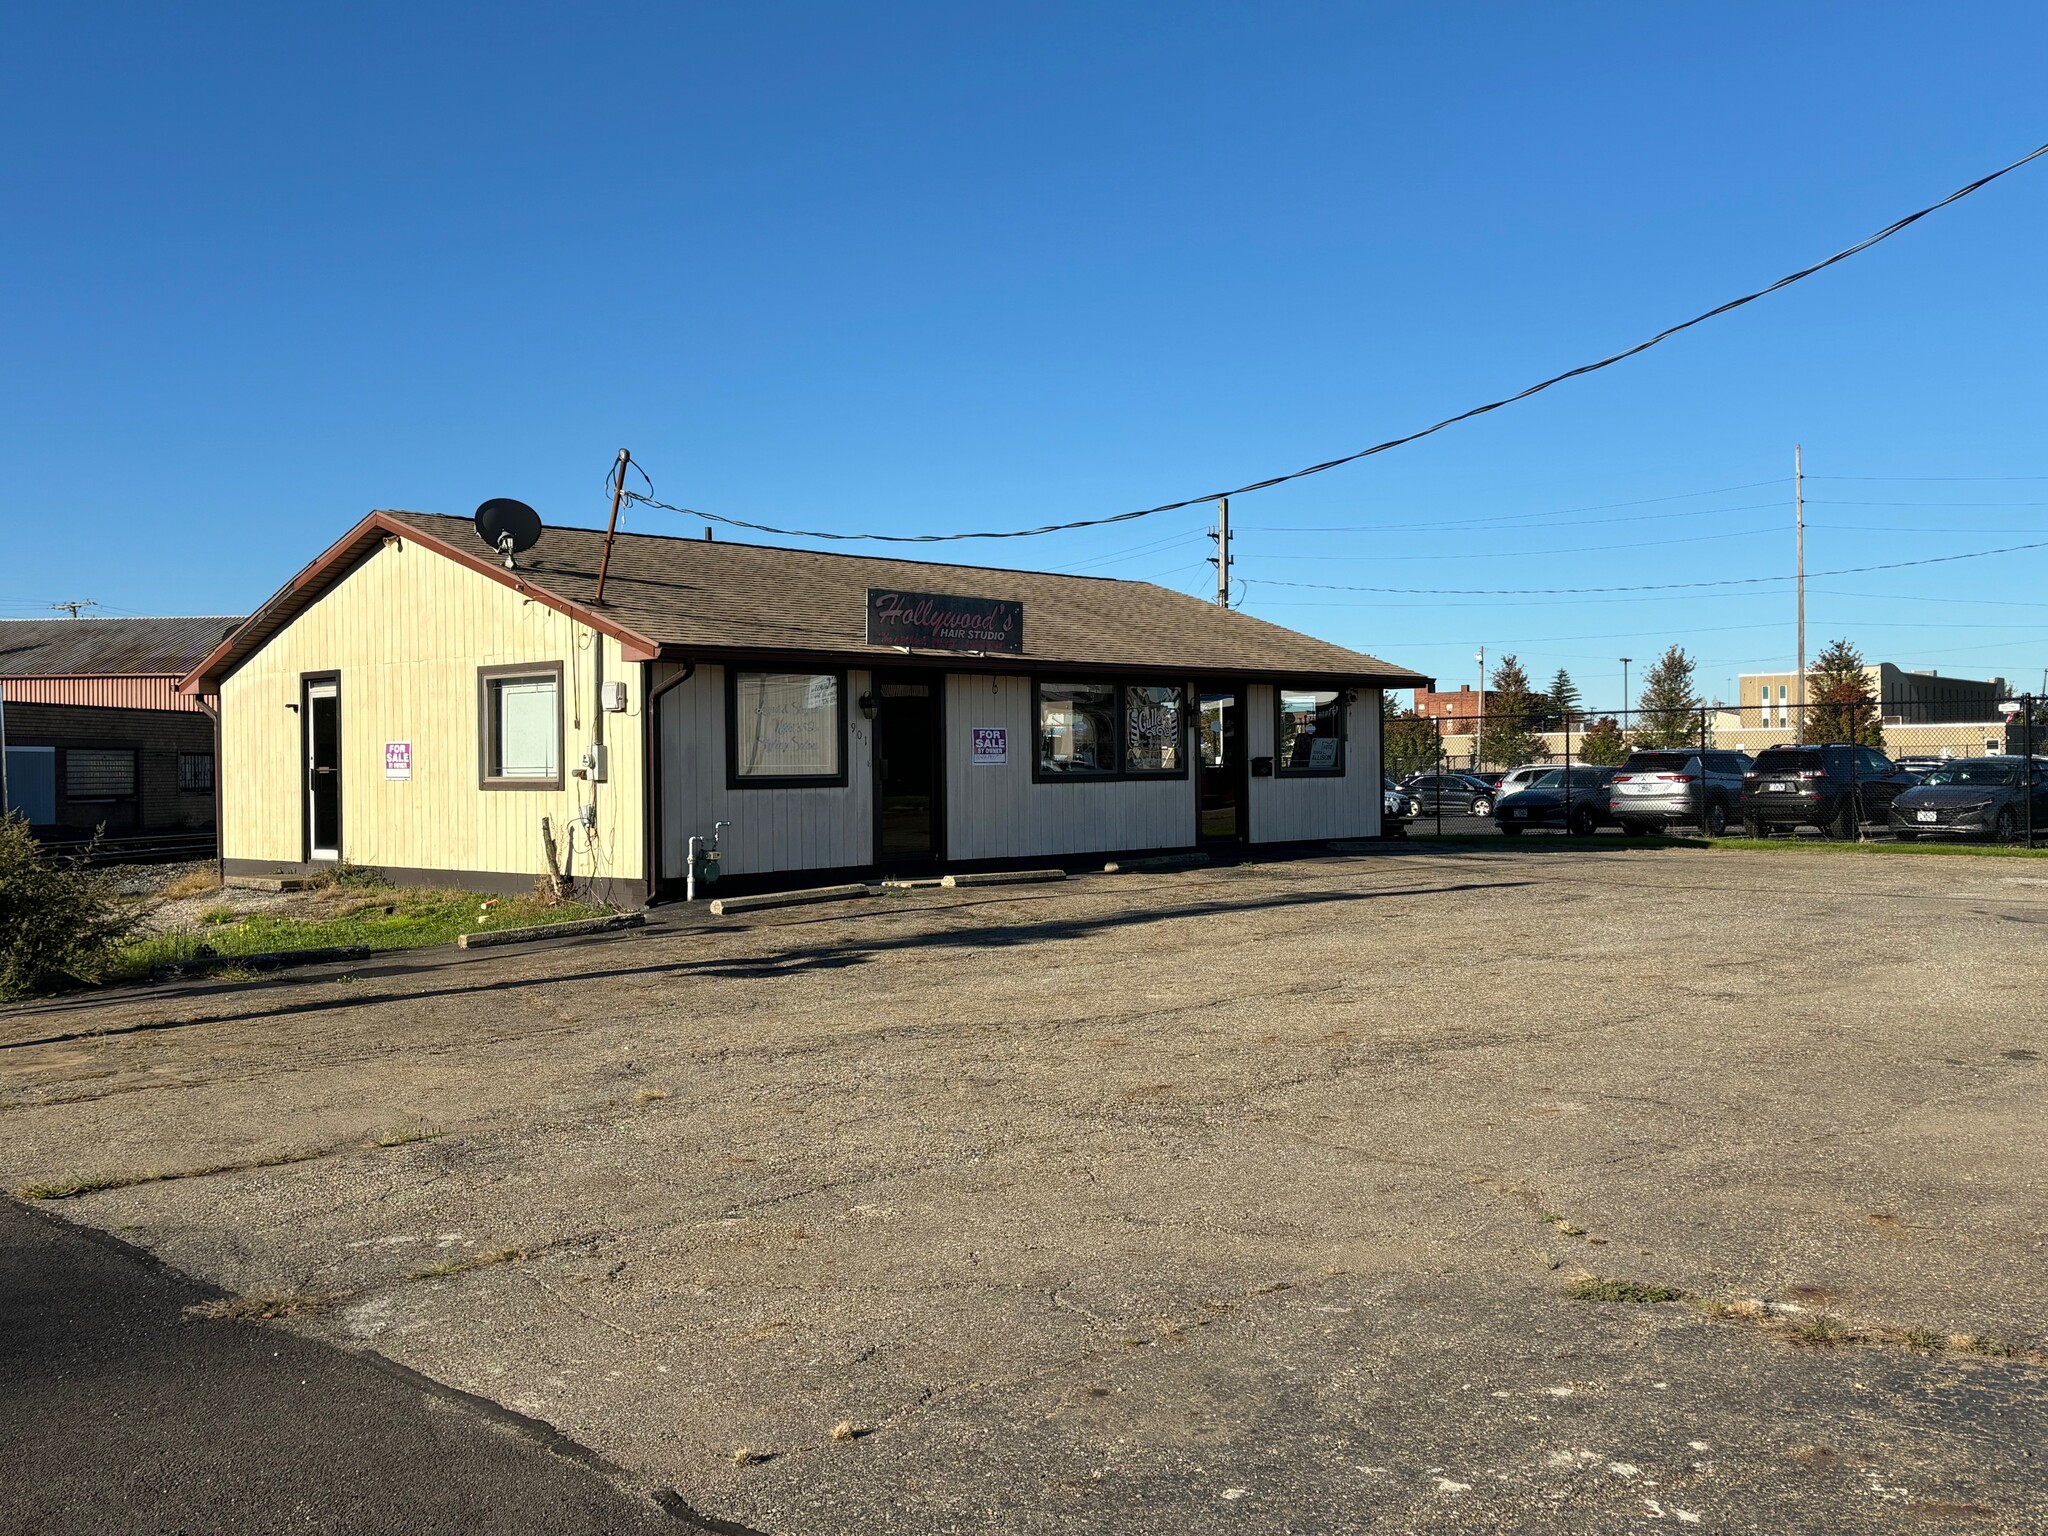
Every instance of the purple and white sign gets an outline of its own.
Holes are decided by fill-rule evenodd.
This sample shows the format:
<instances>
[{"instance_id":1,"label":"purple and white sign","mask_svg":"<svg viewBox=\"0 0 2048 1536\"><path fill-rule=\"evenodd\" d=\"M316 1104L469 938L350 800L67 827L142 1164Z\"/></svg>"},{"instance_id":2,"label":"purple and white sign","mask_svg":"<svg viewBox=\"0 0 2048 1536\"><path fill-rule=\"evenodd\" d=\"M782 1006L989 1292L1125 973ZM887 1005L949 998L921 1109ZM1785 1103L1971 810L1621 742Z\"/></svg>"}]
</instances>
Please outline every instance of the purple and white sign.
<instances>
[{"instance_id":1,"label":"purple and white sign","mask_svg":"<svg viewBox=\"0 0 2048 1536\"><path fill-rule=\"evenodd\" d=\"M972 763L979 765L1004 765L1007 761L1007 728L972 728Z\"/></svg>"},{"instance_id":2,"label":"purple and white sign","mask_svg":"<svg viewBox=\"0 0 2048 1536\"><path fill-rule=\"evenodd\" d=\"M408 742L386 742L385 747L385 779L390 780L409 780L412 776L412 744Z\"/></svg>"}]
</instances>

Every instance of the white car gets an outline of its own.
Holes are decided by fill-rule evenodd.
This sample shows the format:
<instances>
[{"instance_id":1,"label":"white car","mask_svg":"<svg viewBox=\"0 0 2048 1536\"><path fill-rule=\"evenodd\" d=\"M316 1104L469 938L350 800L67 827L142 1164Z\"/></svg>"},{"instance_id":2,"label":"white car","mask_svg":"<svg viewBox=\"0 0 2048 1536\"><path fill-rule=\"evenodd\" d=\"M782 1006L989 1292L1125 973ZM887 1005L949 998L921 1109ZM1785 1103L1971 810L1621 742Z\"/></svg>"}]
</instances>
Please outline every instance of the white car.
<instances>
[{"instance_id":1,"label":"white car","mask_svg":"<svg viewBox=\"0 0 2048 1536\"><path fill-rule=\"evenodd\" d=\"M1503 775L1497 788L1496 801L1503 800L1529 787L1533 782L1556 766L1551 764L1531 764L1517 767Z\"/></svg>"}]
</instances>

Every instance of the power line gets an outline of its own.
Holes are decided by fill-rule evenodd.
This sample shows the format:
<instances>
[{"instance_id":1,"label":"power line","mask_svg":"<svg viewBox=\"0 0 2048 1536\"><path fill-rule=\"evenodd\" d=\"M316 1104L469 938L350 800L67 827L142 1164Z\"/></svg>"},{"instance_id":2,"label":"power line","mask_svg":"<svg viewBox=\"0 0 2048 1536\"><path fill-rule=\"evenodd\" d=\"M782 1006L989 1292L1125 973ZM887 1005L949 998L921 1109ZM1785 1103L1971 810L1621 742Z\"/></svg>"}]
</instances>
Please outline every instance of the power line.
<instances>
[{"instance_id":1,"label":"power line","mask_svg":"<svg viewBox=\"0 0 2048 1536\"><path fill-rule=\"evenodd\" d=\"M1684 582L1619 586L1534 589L1427 589L1356 586L1284 581L1267 578L1250 578L1255 584L1306 589L1423 596L1574 596L1587 594L1655 592L1751 585L1794 580L1793 576L1777 575ZM1903 569L2048 548L2048 540L1966 553L1808 573L1808 577L1826 577Z\"/></svg>"},{"instance_id":2,"label":"power line","mask_svg":"<svg viewBox=\"0 0 2048 1536\"><path fill-rule=\"evenodd\" d=\"M787 528L733 518L656 501L651 494L627 493L628 499L682 515L778 536L833 541L925 543L1032 537L1130 521L1250 493L1325 472L1424 439L1447 428L1522 401L1559 384L1608 368L1646 351L1687 330L1745 306L1851 258L2048 153L2048 143L2030 153L1959 188L1938 201L1905 216L1851 246L1750 293L1728 301L1663 330L1644 341L1596 361L1574 367L1507 396L1453 415L1425 428L1293 472L1124 513L1018 529L938 534L848 533Z\"/></svg>"},{"instance_id":3,"label":"power line","mask_svg":"<svg viewBox=\"0 0 2048 1536\"><path fill-rule=\"evenodd\" d=\"M1790 477L1777 477L1772 479L1698 491L1625 501L1543 511L1489 515L1475 518L1406 525L1243 525L1249 530L1265 532L1370 532L1397 531L1406 528L1456 526L1555 517L1569 517L1588 512L1642 506L1730 493L1737 491L1790 483ZM1658 515L1667 516L1705 516L1717 510L1743 510L1739 508L1722 508ZM1773 502L1755 505L1778 505Z\"/></svg>"}]
</instances>

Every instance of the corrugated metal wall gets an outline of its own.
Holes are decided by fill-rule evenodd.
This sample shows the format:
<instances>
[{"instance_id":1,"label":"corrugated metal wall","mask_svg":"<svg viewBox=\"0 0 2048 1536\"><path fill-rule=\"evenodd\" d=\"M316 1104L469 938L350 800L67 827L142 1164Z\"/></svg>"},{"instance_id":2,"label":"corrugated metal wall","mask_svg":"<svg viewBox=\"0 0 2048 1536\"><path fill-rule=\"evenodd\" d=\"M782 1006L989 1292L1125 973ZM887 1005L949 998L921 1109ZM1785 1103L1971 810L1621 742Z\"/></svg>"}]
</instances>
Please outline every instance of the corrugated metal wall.
<instances>
[{"instance_id":1,"label":"corrugated metal wall","mask_svg":"<svg viewBox=\"0 0 2048 1536\"><path fill-rule=\"evenodd\" d=\"M197 698L177 692L178 676L103 676L11 677L0 678L0 695L6 702L54 704L204 713Z\"/></svg>"},{"instance_id":2,"label":"corrugated metal wall","mask_svg":"<svg viewBox=\"0 0 2048 1536\"><path fill-rule=\"evenodd\" d=\"M683 878L690 835L709 836L719 819L733 823L720 837L722 872L733 875L866 866L874 859L871 726L853 704L869 686L870 673L857 670L847 674L847 785L839 786L727 789L725 668L708 664L660 701L663 878ZM663 663L655 669L656 686L680 669Z\"/></svg>"},{"instance_id":3,"label":"corrugated metal wall","mask_svg":"<svg viewBox=\"0 0 2048 1536\"><path fill-rule=\"evenodd\" d=\"M590 628L410 542L389 541L226 680L222 690L223 855L228 858L296 863L303 855L300 680L303 673L340 672L343 856L379 867L527 875L545 870L540 818L550 817L558 842L591 789L567 774L593 740L596 691ZM559 790L479 788L479 667L529 662L561 662L564 671L564 787ZM605 640L604 677L627 683L628 712L604 716L610 777L597 791L596 870L578 835L575 874L629 880L643 879L641 668L625 662L615 641ZM387 742L411 743L411 779L385 778Z\"/></svg>"}]
</instances>

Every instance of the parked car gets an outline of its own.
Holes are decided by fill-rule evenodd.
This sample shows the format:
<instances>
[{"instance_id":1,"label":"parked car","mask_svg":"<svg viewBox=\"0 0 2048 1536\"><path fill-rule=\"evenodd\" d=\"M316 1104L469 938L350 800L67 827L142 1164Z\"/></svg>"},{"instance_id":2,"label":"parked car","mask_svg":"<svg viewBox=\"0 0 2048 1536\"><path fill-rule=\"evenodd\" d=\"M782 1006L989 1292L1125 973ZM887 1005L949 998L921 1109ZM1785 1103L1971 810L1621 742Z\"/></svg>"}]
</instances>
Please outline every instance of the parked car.
<instances>
[{"instance_id":1,"label":"parked car","mask_svg":"<svg viewBox=\"0 0 2048 1536\"><path fill-rule=\"evenodd\" d=\"M1998 842L2012 841L2029 827L2027 761L2022 757L1952 759L1931 771L1923 782L1903 791L1891 803L1888 826L1896 839L1909 842L1924 836L1981 837ZM2037 832L2048 831L2048 759L2036 758L2033 765L2032 828Z\"/></svg>"},{"instance_id":2,"label":"parked car","mask_svg":"<svg viewBox=\"0 0 2048 1536\"><path fill-rule=\"evenodd\" d=\"M1493 787L1482 779L1468 773L1449 770L1435 770L1414 775L1403 783L1402 788L1417 799L1419 815L1432 816L1440 810L1446 814L1464 814L1483 817L1491 813L1496 797Z\"/></svg>"},{"instance_id":3,"label":"parked car","mask_svg":"<svg viewBox=\"0 0 2048 1536\"><path fill-rule=\"evenodd\" d=\"M1419 804L1416 798L1403 789L1390 774L1383 777L1383 821L1387 830L1395 835L1404 835L1407 826L1419 813Z\"/></svg>"},{"instance_id":4,"label":"parked car","mask_svg":"<svg viewBox=\"0 0 2048 1536\"><path fill-rule=\"evenodd\" d=\"M1631 753L1614 777L1609 811L1627 834L1639 836L1677 824L1697 825L1709 836L1720 836L1735 813L1750 760L1744 753L1723 750L1647 749Z\"/></svg>"},{"instance_id":5,"label":"parked car","mask_svg":"<svg viewBox=\"0 0 2048 1536\"><path fill-rule=\"evenodd\" d=\"M1547 764L1529 764L1516 767L1504 773L1496 783L1496 802L1528 787L1547 772L1554 771L1555 765Z\"/></svg>"},{"instance_id":6,"label":"parked car","mask_svg":"<svg viewBox=\"0 0 2048 1536\"><path fill-rule=\"evenodd\" d=\"M1738 808L1747 835L1760 838L1803 825L1815 826L1828 836L1845 839L1855 836L1860 821L1886 822L1892 802L1916 781L1879 752L1869 747L1836 744L1821 746L1782 746L1765 749L1745 776Z\"/></svg>"},{"instance_id":7,"label":"parked car","mask_svg":"<svg viewBox=\"0 0 2048 1536\"><path fill-rule=\"evenodd\" d=\"M1609 812L1610 787L1619 770L1613 767L1578 766L1546 770L1527 787L1497 802L1492 817L1502 834L1517 835L1529 827L1561 827L1576 835L1589 835L1612 821Z\"/></svg>"},{"instance_id":8,"label":"parked car","mask_svg":"<svg viewBox=\"0 0 2048 1536\"><path fill-rule=\"evenodd\" d=\"M1953 759L1947 759L1937 756L1908 756L1895 759L1895 766L1901 770L1913 774L1917 779L1924 781L1928 774L1947 765Z\"/></svg>"}]
</instances>

